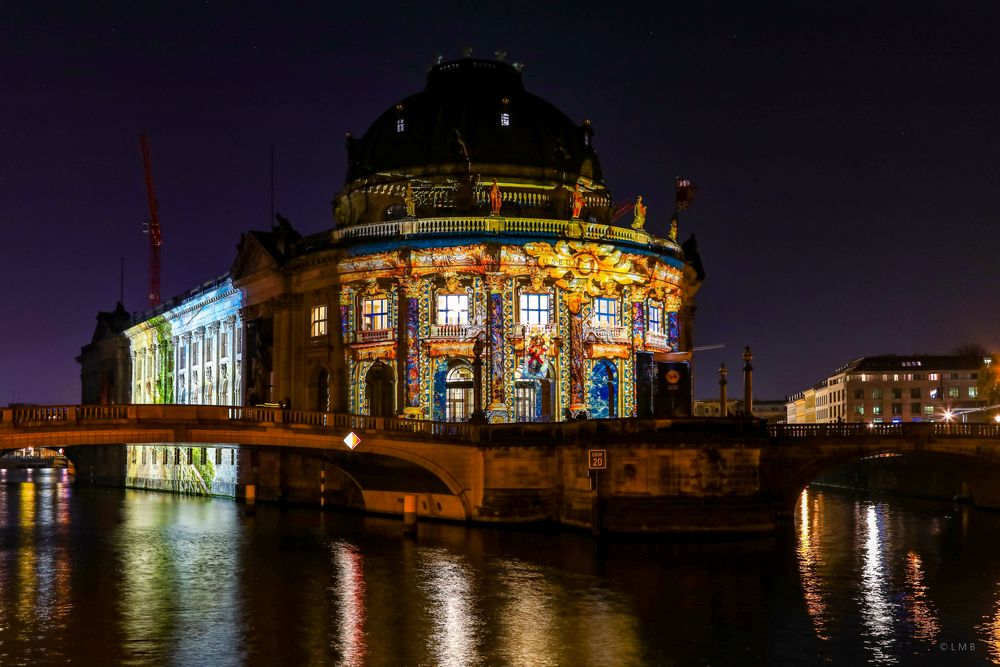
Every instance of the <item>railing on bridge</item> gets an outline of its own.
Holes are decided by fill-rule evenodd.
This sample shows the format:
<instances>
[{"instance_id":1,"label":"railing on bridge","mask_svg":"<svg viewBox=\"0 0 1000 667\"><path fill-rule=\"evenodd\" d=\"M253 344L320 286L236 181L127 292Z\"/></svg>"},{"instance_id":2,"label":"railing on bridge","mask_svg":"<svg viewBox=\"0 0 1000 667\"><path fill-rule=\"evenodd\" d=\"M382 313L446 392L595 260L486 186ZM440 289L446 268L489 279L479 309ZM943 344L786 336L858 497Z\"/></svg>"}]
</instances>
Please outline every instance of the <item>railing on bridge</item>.
<instances>
[{"instance_id":1,"label":"railing on bridge","mask_svg":"<svg viewBox=\"0 0 1000 667\"><path fill-rule=\"evenodd\" d=\"M325 429L332 437L343 438L350 431L404 435L487 445L508 446L512 443L532 442L549 445L565 440L608 441L627 441L638 434L651 435L657 440L708 442L719 439L752 441L767 437L777 440L879 438L1000 438L1000 423L949 423L933 422L874 424L778 424L765 427L763 420L748 418L627 419L571 421L567 422L483 424L464 422L440 422L349 414L292 410L262 406L154 405L19 406L0 409L0 428L119 425L166 424L221 425L237 423L245 425L281 425L291 428Z\"/></svg>"},{"instance_id":2,"label":"railing on bridge","mask_svg":"<svg viewBox=\"0 0 1000 667\"><path fill-rule=\"evenodd\" d=\"M991 438L1000 437L1000 424L993 423L901 422L880 424L864 423L786 424L776 424L768 426L768 434L773 438L809 438L813 439L834 438L868 438L872 437L889 438L947 438L962 437Z\"/></svg>"}]
</instances>

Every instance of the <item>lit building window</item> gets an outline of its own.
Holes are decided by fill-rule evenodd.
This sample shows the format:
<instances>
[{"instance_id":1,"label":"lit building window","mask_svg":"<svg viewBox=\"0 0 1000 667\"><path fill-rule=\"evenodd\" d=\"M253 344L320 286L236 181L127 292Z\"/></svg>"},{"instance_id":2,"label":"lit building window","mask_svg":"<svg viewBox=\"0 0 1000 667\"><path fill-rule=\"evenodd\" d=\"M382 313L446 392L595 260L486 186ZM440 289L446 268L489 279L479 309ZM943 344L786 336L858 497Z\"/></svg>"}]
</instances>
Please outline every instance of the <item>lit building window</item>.
<instances>
[{"instance_id":1,"label":"lit building window","mask_svg":"<svg viewBox=\"0 0 1000 667\"><path fill-rule=\"evenodd\" d=\"M977 387L970 386L968 389L968 397L971 398L977 398L978 396L978 392Z\"/></svg>"},{"instance_id":2,"label":"lit building window","mask_svg":"<svg viewBox=\"0 0 1000 667\"><path fill-rule=\"evenodd\" d=\"M863 415L865 413L864 406L863 404L857 404L855 407L855 413L859 415Z\"/></svg>"},{"instance_id":3,"label":"lit building window","mask_svg":"<svg viewBox=\"0 0 1000 667\"><path fill-rule=\"evenodd\" d=\"M311 316L311 337L322 336L327 334L327 305L321 305L312 307Z\"/></svg>"},{"instance_id":4,"label":"lit building window","mask_svg":"<svg viewBox=\"0 0 1000 667\"><path fill-rule=\"evenodd\" d=\"M473 374L471 369L466 364L452 368L448 373L446 380L446 420L452 422L468 420L474 408Z\"/></svg>"},{"instance_id":5,"label":"lit building window","mask_svg":"<svg viewBox=\"0 0 1000 667\"><path fill-rule=\"evenodd\" d=\"M932 399L938 399L939 397L939 389L937 388L931 388L929 391L929 397Z\"/></svg>"},{"instance_id":6,"label":"lit building window","mask_svg":"<svg viewBox=\"0 0 1000 667\"><path fill-rule=\"evenodd\" d=\"M405 131L405 118L397 118L396 123L396 129L397 133L401 133Z\"/></svg>"},{"instance_id":7,"label":"lit building window","mask_svg":"<svg viewBox=\"0 0 1000 667\"><path fill-rule=\"evenodd\" d=\"M872 411L874 415L878 415L882 414L882 406L877 404L873 406Z\"/></svg>"},{"instance_id":8,"label":"lit building window","mask_svg":"<svg viewBox=\"0 0 1000 667\"><path fill-rule=\"evenodd\" d=\"M959 398L960 392L958 387L948 387L948 396L951 398Z\"/></svg>"},{"instance_id":9,"label":"lit building window","mask_svg":"<svg viewBox=\"0 0 1000 667\"><path fill-rule=\"evenodd\" d=\"M934 407L931 405L924 405L923 410L924 414L929 416L934 414Z\"/></svg>"},{"instance_id":10,"label":"lit building window","mask_svg":"<svg viewBox=\"0 0 1000 667\"><path fill-rule=\"evenodd\" d=\"M649 331L659 333L663 333L662 314L662 310L659 306L650 304L649 307Z\"/></svg>"},{"instance_id":11,"label":"lit building window","mask_svg":"<svg viewBox=\"0 0 1000 667\"><path fill-rule=\"evenodd\" d=\"M615 326L617 323L617 300L613 298L599 297L594 300L594 309L596 324L599 326Z\"/></svg>"},{"instance_id":12,"label":"lit building window","mask_svg":"<svg viewBox=\"0 0 1000 667\"><path fill-rule=\"evenodd\" d=\"M438 316L437 321L438 325L455 324L468 324L469 319L468 306L468 295L464 294L442 294L438 296Z\"/></svg>"},{"instance_id":13,"label":"lit building window","mask_svg":"<svg viewBox=\"0 0 1000 667\"><path fill-rule=\"evenodd\" d=\"M928 380L933 381L937 381L940 379L938 373L931 373L929 374L928 375Z\"/></svg>"},{"instance_id":14,"label":"lit building window","mask_svg":"<svg viewBox=\"0 0 1000 667\"><path fill-rule=\"evenodd\" d=\"M506 127L510 125L510 114L507 112L500 112L500 125Z\"/></svg>"},{"instance_id":15,"label":"lit building window","mask_svg":"<svg viewBox=\"0 0 1000 667\"><path fill-rule=\"evenodd\" d=\"M872 399L875 400L879 400L883 398L883 393L881 388L877 388L872 390Z\"/></svg>"},{"instance_id":16,"label":"lit building window","mask_svg":"<svg viewBox=\"0 0 1000 667\"><path fill-rule=\"evenodd\" d=\"M385 297L381 298L365 299L362 304L362 330L383 330L389 328L388 307L388 301Z\"/></svg>"},{"instance_id":17,"label":"lit building window","mask_svg":"<svg viewBox=\"0 0 1000 667\"><path fill-rule=\"evenodd\" d=\"M549 294L521 293L519 298L520 302L520 322L523 324L537 324L544 325L549 323Z\"/></svg>"}]
</instances>

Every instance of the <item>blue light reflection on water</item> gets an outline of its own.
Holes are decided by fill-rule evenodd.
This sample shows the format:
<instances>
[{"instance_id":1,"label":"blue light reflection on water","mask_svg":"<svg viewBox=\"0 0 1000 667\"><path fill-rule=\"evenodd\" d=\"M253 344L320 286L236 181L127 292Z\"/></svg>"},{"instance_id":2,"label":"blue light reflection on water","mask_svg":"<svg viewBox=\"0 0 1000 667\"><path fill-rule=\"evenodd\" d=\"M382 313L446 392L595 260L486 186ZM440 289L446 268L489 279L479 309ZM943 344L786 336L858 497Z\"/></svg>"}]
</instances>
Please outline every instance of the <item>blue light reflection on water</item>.
<instances>
[{"instance_id":1,"label":"blue light reflection on water","mask_svg":"<svg viewBox=\"0 0 1000 667\"><path fill-rule=\"evenodd\" d=\"M418 541L403 538L398 521L261 505L251 517L232 502L67 484L56 471L34 471L30 479L10 471L0 479L0 664L110 664L567 665L774 664L982 664L1000 658L1000 564L993 558L1000 516L939 503L862 496L813 487L800 497L793 526L769 538L736 542L628 539L597 543L585 535L422 524Z\"/></svg>"}]
</instances>

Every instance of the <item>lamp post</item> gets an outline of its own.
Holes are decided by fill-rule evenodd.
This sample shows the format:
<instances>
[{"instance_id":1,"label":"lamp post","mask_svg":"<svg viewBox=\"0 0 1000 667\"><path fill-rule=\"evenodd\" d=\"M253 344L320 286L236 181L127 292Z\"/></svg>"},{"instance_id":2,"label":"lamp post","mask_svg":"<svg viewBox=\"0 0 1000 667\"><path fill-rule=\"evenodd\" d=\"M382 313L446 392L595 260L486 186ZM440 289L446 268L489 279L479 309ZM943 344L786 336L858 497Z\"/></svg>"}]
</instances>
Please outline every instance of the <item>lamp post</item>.
<instances>
[{"instance_id":1,"label":"lamp post","mask_svg":"<svg viewBox=\"0 0 1000 667\"><path fill-rule=\"evenodd\" d=\"M720 402L720 417L728 417L727 396L727 377L728 371L724 362L720 364L719 370Z\"/></svg>"},{"instance_id":2,"label":"lamp post","mask_svg":"<svg viewBox=\"0 0 1000 667\"><path fill-rule=\"evenodd\" d=\"M750 362L753 357L751 349L747 344L742 357L745 362L743 369L744 375L744 411L747 416L753 416L752 395L752 376L753 368Z\"/></svg>"}]
</instances>

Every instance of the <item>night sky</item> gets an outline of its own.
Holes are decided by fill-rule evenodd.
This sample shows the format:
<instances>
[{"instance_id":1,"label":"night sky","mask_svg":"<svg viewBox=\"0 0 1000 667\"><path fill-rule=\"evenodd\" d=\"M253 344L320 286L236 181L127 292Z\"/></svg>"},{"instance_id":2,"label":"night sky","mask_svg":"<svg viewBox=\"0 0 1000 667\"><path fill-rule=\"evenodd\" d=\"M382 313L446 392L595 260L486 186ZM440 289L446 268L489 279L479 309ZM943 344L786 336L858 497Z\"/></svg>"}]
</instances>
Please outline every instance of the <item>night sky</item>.
<instances>
[{"instance_id":1,"label":"night sky","mask_svg":"<svg viewBox=\"0 0 1000 667\"><path fill-rule=\"evenodd\" d=\"M384 109L420 89L435 52L455 60L470 46L474 57L492 58L498 48L524 64L525 86L579 121L591 119L607 185L621 204L642 194L649 207L647 229L666 235L676 175L694 180L699 196L681 220L681 239L696 234L707 276L697 300L696 345L725 344L725 348L696 353L696 395L715 396L718 363L737 371L744 344L753 345L756 397L777 399L811 385L854 357L890 353L945 353L966 342L1000 349L1000 321L995 258L1000 248L1000 47L997 3L806 3L810 9L756 3L665 5L652 11L622 3L405 3L315 3L296 9L223 3L78 7L22 2L0 7L0 313L0 402L75 403L81 398L77 356L92 334L97 310L111 310L119 297L119 261L125 256L124 306L132 312L146 308L148 240L140 226L149 217L137 134L149 131L163 233L162 296L167 299L229 270L241 232L270 227L270 150L276 148L276 209L305 235L333 227L330 201L344 183L344 132L360 136Z\"/></svg>"}]
</instances>

